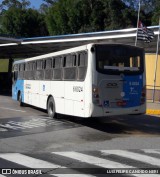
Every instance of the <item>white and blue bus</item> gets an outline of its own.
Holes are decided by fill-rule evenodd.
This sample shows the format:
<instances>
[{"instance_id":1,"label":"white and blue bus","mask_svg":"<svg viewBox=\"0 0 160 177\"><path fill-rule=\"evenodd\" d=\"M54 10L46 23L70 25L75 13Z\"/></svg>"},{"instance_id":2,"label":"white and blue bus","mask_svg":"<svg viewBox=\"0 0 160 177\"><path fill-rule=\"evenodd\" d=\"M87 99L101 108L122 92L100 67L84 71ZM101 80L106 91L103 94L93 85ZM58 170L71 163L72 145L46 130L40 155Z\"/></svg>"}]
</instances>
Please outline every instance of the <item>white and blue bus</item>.
<instances>
[{"instance_id":1,"label":"white and blue bus","mask_svg":"<svg viewBox=\"0 0 160 177\"><path fill-rule=\"evenodd\" d=\"M142 114L146 111L145 70L144 50L138 47L120 44L93 44L89 44L61 51L35 57L17 61L13 65L13 80L12 95L13 99L19 101L20 105L27 104L47 110L50 117L54 117L58 114L56 113L82 117L97 117L130 114Z\"/></svg>"}]
</instances>

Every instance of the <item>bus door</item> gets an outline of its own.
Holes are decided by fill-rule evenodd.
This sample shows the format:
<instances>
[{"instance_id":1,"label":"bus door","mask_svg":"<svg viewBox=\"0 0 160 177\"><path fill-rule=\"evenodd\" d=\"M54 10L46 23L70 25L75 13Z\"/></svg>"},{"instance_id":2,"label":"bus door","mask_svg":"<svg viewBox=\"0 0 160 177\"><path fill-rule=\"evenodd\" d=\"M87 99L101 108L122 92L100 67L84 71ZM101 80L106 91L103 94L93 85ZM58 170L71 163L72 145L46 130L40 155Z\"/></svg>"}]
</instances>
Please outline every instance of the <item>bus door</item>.
<instances>
[{"instance_id":1,"label":"bus door","mask_svg":"<svg viewBox=\"0 0 160 177\"><path fill-rule=\"evenodd\" d=\"M64 114L64 91L65 87L64 86L64 82L62 78L63 74L63 60L62 56L58 56L53 59L53 76L51 82L50 80L51 86L50 93L53 97L55 102L55 108L57 113Z\"/></svg>"},{"instance_id":2,"label":"bus door","mask_svg":"<svg viewBox=\"0 0 160 177\"><path fill-rule=\"evenodd\" d=\"M53 97L55 102L55 108L57 113L64 114L64 103L65 105L64 100L64 90L65 86L64 85L64 81L51 81L50 93Z\"/></svg>"}]
</instances>

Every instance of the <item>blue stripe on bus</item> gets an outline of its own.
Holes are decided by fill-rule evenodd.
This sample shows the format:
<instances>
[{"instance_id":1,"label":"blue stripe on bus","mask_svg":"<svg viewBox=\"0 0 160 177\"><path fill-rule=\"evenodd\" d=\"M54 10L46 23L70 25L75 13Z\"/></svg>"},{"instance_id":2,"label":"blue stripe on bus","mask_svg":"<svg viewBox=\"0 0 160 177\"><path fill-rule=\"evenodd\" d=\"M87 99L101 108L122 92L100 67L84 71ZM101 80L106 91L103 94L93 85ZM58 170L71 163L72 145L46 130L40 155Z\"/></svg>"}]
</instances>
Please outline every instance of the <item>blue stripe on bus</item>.
<instances>
[{"instance_id":1,"label":"blue stripe on bus","mask_svg":"<svg viewBox=\"0 0 160 177\"><path fill-rule=\"evenodd\" d=\"M22 102L24 102L24 80L18 80L13 84L12 89L12 99L17 100L18 96L18 91L22 92L21 93L22 98Z\"/></svg>"},{"instance_id":2,"label":"blue stripe on bus","mask_svg":"<svg viewBox=\"0 0 160 177\"><path fill-rule=\"evenodd\" d=\"M125 81L123 85L123 91L125 94L123 98L126 102L126 106L125 106L126 108L131 107L139 106L141 101L141 95L143 87L143 76L141 75L132 75L134 76L130 75L125 75L124 78Z\"/></svg>"}]
</instances>

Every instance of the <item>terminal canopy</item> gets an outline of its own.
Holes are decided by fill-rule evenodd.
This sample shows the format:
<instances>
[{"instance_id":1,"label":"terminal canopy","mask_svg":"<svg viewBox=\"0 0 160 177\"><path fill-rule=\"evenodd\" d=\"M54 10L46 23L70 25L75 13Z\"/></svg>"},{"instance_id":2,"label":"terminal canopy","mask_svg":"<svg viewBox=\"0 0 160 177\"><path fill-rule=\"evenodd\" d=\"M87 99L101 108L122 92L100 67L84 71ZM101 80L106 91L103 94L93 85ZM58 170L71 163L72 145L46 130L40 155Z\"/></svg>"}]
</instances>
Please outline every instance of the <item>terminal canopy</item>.
<instances>
[{"instance_id":1,"label":"terminal canopy","mask_svg":"<svg viewBox=\"0 0 160 177\"><path fill-rule=\"evenodd\" d=\"M29 38L23 38L19 39L13 38L0 37L0 59L9 58L17 59L18 58L26 58L36 56L53 52L82 45L84 44L101 42L110 43L120 43L124 44L135 45L135 43L137 32L137 28L131 28L129 29L118 30L110 31L97 32L89 33L85 33L68 35L52 36L43 37ZM152 26L148 28L154 31L154 38L150 43L146 43L143 41L137 41L137 46L144 48L146 53L156 53L157 44L157 40L159 31L159 26Z\"/></svg>"}]
</instances>

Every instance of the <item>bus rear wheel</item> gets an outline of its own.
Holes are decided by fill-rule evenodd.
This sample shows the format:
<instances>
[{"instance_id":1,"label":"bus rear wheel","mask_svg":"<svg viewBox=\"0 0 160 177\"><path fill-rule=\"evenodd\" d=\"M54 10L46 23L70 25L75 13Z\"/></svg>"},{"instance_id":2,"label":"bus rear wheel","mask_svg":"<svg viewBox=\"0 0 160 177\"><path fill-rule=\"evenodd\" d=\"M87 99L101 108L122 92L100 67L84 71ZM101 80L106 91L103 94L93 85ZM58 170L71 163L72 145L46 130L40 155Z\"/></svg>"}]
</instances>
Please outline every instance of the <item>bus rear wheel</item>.
<instances>
[{"instance_id":1,"label":"bus rear wheel","mask_svg":"<svg viewBox=\"0 0 160 177\"><path fill-rule=\"evenodd\" d=\"M54 118L56 117L55 107L55 103L53 97L50 97L47 104L47 110L49 117Z\"/></svg>"}]
</instances>

